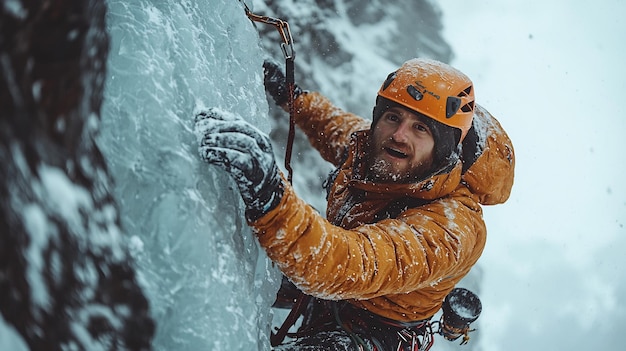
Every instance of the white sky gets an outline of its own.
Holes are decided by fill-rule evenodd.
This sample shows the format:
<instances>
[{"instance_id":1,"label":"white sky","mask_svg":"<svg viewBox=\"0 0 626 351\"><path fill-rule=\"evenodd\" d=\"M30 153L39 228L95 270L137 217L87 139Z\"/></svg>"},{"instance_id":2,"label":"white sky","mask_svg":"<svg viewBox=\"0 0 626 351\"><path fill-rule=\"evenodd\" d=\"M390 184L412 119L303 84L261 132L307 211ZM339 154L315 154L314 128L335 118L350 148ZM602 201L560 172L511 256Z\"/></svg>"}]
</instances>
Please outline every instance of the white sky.
<instances>
[{"instance_id":1,"label":"white sky","mask_svg":"<svg viewBox=\"0 0 626 351\"><path fill-rule=\"evenodd\" d=\"M626 275L622 268L626 262L626 186L626 159L623 155L626 120L623 94L626 90L626 48L626 1L538 0L477 1L439 0L444 15L445 35L457 55L452 63L474 80L478 102L498 118L511 137L516 151L516 180L511 198L507 204L485 209L489 234L487 247L481 261L485 278L482 292L481 342L485 351L502 350L618 350L626 320Z\"/></svg>"}]
</instances>

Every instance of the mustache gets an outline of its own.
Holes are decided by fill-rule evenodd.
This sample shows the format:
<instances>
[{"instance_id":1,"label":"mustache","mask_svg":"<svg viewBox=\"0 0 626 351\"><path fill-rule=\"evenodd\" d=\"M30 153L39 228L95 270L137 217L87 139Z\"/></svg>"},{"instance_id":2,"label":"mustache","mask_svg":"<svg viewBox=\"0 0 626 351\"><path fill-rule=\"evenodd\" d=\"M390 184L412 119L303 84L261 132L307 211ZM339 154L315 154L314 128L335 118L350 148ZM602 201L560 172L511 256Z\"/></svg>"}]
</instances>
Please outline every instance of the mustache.
<instances>
[{"instance_id":1,"label":"mustache","mask_svg":"<svg viewBox=\"0 0 626 351\"><path fill-rule=\"evenodd\" d=\"M383 142L381 146L383 150L387 150L392 149L393 151L400 152L404 154L405 154L409 153L410 149L408 145L407 144L402 142L398 142L390 138L387 141Z\"/></svg>"}]
</instances>

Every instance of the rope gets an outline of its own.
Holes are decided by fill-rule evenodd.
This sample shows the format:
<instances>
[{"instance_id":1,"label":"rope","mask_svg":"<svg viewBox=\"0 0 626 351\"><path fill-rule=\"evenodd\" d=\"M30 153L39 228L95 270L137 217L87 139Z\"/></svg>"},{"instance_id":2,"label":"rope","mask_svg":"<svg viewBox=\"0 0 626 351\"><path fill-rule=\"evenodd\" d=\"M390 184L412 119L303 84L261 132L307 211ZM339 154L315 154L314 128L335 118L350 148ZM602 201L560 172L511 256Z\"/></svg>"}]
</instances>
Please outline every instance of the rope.
<instances>
[{"instance_id":1,"label":"rope","mask_svg":"<svg viewBox=\"0 0 626 351\"><path fill-rule=\"evenodd\" d=\"M254 22L258 22L275 26L280 35L282 40L281 47L286 63L286 82L289 95L288 99L289 115L289 128L285 156L285 167L288 173L288 181L292 184L293 176L293 170L291 166L292 149L295 136L295 109L294 105L295 75L295 52L289 24L283 20L266 16L262 16L252 13L246 4L242 0L238 0L244 5L245 12L248 18Z\"/></svg>"},{"instance_id":2,"label":"rope","mask_svg":"<svg viewBox=\"0 0 626 351\"><path fill-rule=\"evenodd\" d=\"M293 177L293 170L290 163L291 161L292 151L295 134L295 119L294 117L295 113L294 98L295 80L294 76L295 66L293 57L286 59L286 82L288 87L289 125L288 136L286 148L285 161L285 167L288 172L288 179L289 183L292 183Z\"/></svg>"},{"instance_id":3,"label":"rope","mask_svg":"<svg viewBox=\"0 0 626 351\"><path fill-rule=\"evenodd\" d=\"M332 312L336 322L344 331L346 331L352 340L353 343L357 346L359 350L368 351L373 351L365 341L346 324L342 322L339 312L337 304L335 301L331 302Z\"/></svg>"},{"instance_id":4,"label":"rope","mask_svg":"<svg viewBox=\"0 0 626 351\"><path fill-rule=\"evenodd\" d=\"M271 333L270 340L271 346L275 347L281 344L287 335L290 328L295 324L297 320L304 311L304 308L307 306L310 299L310 296L303 293L300 293L287 317L279 329L275 333Z\"/></svg>"}]
</instances>

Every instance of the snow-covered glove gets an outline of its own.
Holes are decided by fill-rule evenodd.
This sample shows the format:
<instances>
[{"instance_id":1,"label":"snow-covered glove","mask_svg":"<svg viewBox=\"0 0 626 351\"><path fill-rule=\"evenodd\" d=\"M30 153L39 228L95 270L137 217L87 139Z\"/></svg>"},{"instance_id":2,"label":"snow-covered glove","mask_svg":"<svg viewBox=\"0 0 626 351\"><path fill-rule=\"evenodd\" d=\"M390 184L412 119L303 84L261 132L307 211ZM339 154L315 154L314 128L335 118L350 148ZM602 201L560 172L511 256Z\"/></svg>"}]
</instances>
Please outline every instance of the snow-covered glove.
<instances>
[{"instance_id":1,"label":"snow-covered glove","mask_svg":"<svg viewBox=\"0 0 626 351\"><path fill-rule=\"evenodd\" d=\"M272 97L277 105L285 107L284 106L288 101L288 88L285 75L284 74L279 66L273 62L265 60L263 65L264 71L264 81L265 89ZM303 93L303 90L296 84L294 84L294 99Z\"/></svg>"},{"instance_id":2,"label":"snow-covered glove","mask_svg":"<svg viewBox=\"0 0 626 351\"><path fill-rule=\"evenodd\" d=\"M235 181L246 206L246 216L249 221L254 221L260 218L278 205L284 192L284 184L275 160L269 137L265 134L235 114L213 108L205 112L198 113L195 118L195 131L199 144L199 154L204 161L217 166L229 173Z\"/></svg>"}]
</instances>

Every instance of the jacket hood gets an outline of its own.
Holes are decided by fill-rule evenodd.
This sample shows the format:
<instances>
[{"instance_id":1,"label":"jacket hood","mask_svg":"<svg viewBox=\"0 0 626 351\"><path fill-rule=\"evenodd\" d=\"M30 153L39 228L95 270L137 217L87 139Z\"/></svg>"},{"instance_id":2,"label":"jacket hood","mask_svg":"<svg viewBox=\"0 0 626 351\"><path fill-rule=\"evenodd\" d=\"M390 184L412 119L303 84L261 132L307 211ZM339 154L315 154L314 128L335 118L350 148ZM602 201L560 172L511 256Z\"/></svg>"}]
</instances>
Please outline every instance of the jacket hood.
<instances>
[{"instance_id":1,"label":"jacket hood","mask_svg":"<svg viewBox=\"0 0 626 351\"><path fill-rule=\"evenodd\" d=\"M462 154L463 166L462 182L469 188L472 193L478 197L480 203L484 205L493 205L503 203L509 198L514 180L515 157L512 142L498 121L486 110L481 105L476 105L472 128L463 142L463 150Z\"/></svg>"}]
</instances>

